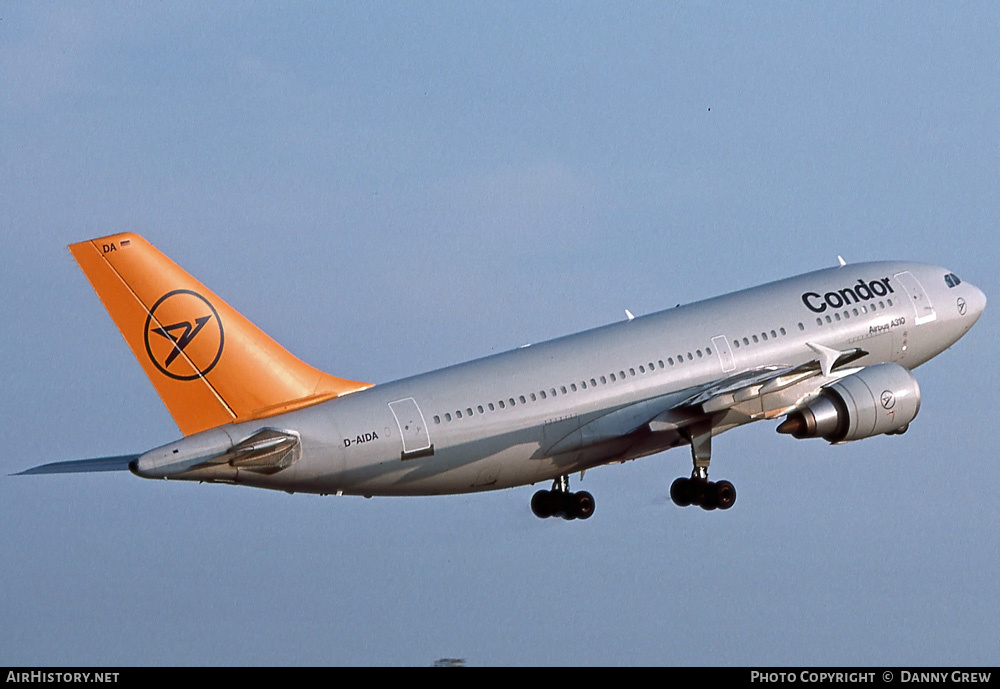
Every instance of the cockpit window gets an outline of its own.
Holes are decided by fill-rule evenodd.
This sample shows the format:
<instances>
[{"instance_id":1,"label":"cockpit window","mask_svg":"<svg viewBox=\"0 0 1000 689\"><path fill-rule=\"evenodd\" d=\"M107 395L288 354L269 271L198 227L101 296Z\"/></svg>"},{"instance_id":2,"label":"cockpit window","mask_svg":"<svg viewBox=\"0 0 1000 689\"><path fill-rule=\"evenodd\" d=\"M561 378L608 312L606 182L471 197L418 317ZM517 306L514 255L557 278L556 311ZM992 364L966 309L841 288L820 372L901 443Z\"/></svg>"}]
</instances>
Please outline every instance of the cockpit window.
<instances>
[{"instance_id":1,"label":"cockpit window","mask_svg":"<svg viewBox=\"0 0 1000 689\"><path fill-rule=\"evenodd\" d=\"M953 273L950 273L945 276L945 281L948 287L951 288L961 284L961 280Z\"/></svg>"}]
</instances>

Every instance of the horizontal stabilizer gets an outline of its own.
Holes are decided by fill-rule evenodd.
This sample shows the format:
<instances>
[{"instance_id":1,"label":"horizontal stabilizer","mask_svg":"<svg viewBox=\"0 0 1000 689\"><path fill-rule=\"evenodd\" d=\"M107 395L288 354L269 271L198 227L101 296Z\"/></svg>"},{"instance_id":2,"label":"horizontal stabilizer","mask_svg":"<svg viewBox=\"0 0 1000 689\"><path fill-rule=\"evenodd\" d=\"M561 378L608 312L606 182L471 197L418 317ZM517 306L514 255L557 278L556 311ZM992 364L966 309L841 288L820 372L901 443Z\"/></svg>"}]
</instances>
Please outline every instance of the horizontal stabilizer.
<instances>
[{"instance_id":1,"label":"horizontal stabilizer","mask_svg":"<svg viewBox=\"0 0 1000 689\"><path fill-rule=\"evenodd\" d=\"M51 463L31 468L12 475L59 474L120 471L128 471L130 463L140 456L139 455L129 455L115 456L78 460L63 461Z\"/></svg>"}]
</instances>

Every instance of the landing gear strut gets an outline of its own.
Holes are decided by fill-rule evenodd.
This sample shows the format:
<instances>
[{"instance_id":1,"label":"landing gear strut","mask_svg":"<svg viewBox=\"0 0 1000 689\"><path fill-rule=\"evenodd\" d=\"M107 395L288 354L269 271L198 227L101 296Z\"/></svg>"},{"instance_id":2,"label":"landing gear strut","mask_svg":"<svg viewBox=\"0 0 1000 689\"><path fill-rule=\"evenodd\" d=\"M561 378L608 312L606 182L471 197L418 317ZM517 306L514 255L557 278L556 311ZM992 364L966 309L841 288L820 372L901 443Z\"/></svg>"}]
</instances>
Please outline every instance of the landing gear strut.
<instances>
[{"instance_id":1,"label":"landing gear strut","mask_svg":"<svg viewBox=\"0 0 1000 689\"><path fill-rule=\"evenodd\" d=\"M670 488L671 499L677 505L683 507L696 504L706 510L725 509L732 507L736 499L736 490L732 483L726 480L715 482L708 480L708 471L711 455L711 421L706 421L694 425L683 431L691 445L692 451L693 470L690 478L680 477L673 482Z\"/></svg>"},{"instance_id":2,"label":"landing gear strut","mask_svg":"<svg viewBox=\"0 0 1000 689\"><path fill-rule=\"evenodd\" d=\"M567 476L562 476L554 480L552 490L541 490L535 493L531 501L532 512L539 518L546 518L559 516L567 520L578 519L587 519L594 514L595 502L593 497L589 492L583 491L575 493L569 491L569 482Z\"/></svg>"}]
</instances>

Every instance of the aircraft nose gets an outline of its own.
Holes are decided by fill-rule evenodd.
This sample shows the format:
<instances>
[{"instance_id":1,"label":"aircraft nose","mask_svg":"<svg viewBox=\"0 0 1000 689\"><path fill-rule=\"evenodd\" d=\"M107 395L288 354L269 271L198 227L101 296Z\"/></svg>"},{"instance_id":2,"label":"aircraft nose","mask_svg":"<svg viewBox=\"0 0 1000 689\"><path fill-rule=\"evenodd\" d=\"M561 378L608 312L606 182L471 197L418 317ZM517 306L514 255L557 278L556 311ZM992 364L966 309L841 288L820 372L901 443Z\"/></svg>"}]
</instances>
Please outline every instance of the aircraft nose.
<instances>
[{"instance_id":1,"label":"aircraft nose","mask_svg":"<svg viewBox=\"0 0 1000 689\"><path fill-rule=\"evenodd\" d=\"M985 309L987 299L984 293L979 288L972 286L971 295L968 300L968 309L974 320L978 320L978 319Z\"/></svg>"}]
</instances>

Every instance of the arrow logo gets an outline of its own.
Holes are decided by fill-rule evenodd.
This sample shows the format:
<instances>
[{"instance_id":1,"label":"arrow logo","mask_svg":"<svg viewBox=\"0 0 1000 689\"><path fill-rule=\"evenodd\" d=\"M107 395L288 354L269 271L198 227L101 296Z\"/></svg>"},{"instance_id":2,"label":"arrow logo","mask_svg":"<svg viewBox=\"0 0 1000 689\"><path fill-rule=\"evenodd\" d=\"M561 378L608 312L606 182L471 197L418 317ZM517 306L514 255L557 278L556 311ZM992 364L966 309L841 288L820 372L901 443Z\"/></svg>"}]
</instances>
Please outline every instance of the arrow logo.
<instances>
[{"instance_id":1,"label":"arrow logo","mask_svg":"<svg viewBox=\"0 0 1000 689\"><path fill-rule=\"evenodd\" d=\"M163 327L150 330L174 343L174 349L167 357L164 363L164 367L169 367L178 355L182 354L184 350L187 346L201 330L204 326L212 317L210 314L196 319L196 324L193 329L190 322L186 321ZM184 330L179 337L175 337L172 333L177 330Z\"/></svg>"},{"instance_id":2,"label":"arrow logo","mask_svg":"<svg viewBox=\"0 0 1000 689\"><path fill-rule=\"evenodd\" d=\"M208 374L220 360L224 346L224 331L218 312L208 299L191 290L181 289L169 292L161 297L150 310L146 320L144 336L146 352L154 366L165 375L178 381L190 381L199 379ZM171 367L179 358L184 362ZM197 340L196 346L190 346Z\"/></svg>"}]
</instances>

